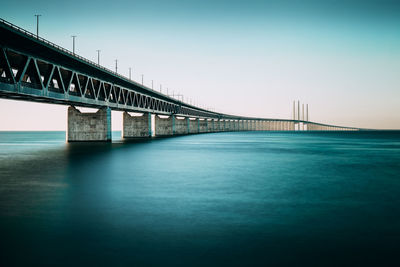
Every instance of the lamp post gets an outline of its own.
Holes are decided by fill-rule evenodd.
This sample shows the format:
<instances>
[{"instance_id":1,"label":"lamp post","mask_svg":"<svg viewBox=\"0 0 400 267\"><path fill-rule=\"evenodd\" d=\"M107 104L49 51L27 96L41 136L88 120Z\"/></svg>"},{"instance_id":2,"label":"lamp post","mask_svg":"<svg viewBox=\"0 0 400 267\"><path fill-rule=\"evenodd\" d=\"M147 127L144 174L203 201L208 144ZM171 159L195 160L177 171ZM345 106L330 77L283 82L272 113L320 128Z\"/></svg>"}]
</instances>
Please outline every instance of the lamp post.
<instances>
[{"instance_id":1,"label":"lamp post","mask_svg":"<svg viewBox=\"0 0 400 267\"><path fill-rule=\"evenodd\" d=\"M39 38L39 17L42 15L38 14L33 15L36 17L37 21L37 38Z\"/></svg>"},{"instance_id":2,"label":"lamp post","mask_svg":"<svg viewBox=\"0 0 400 267\"><path fill-rule=\"evenodd\" d=\"M131 67L129 67L129 78L131 81Z\"/></svg>"},{"instance_id":3,"label":"lamp post","mask_svg":"<svg viewBox=\"0 0 400 267\"><path fill-rule=\"evenodd\" d=\"M75 56L75 38L78 36L75 35L70 36L72 37L73 41L73 53Z\"/></svg>"},{"instance_id":4,"label":"lamp post","mask_svg":"<svg viewBox=\"0 0 400 267\"><path fill-rule=\"evenodd\" d=\"M115 59L115 71L117 74L118 66L117 65L118 61L119 60Z\"/></svg>"},{"instance_id":5,"label":"lamp post","mask_svg":"<svg viewBox=\"0 0 400 267\"><path fill-rule=\"evenodd\" d=\"M100 51L102 50L96 50L97 52L97 64L100 65Z\"/></svg>"}]
</instances>

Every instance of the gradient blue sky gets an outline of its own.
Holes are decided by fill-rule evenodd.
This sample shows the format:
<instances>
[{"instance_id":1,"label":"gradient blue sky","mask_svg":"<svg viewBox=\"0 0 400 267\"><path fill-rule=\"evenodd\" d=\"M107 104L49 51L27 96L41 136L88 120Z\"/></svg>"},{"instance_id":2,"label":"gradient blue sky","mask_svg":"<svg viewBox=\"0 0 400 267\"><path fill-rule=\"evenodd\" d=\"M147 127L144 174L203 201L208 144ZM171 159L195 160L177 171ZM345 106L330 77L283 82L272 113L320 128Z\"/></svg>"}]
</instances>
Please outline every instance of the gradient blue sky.
<instances>
[{"instance_id":1,"label":"gradient blue sky","mask_svg":"<svg viewBox=\"0 0 400 267\"><path fill-rule=\"evenodd\" d=\"M157 89L160 83L171 92L178 92L204 106L211 107L221 112L260 117L291 118L292 101L297 99L310 105L310 119L319 122L369 128L400 128L400 1L223 1L156 1L5 1L1 4L0 17L35 33L36 27L34 14L42 14L40 21L40 35L68 49L72 49L71 35L77 35L76 44L77 53L96 62L96 49L101 49L101 64L113 70L117 58L120 73L128 75L128 68L133 67L133 78L140 81L140 75L144 74L146 84L150 86L152 78ZM4 100L0 100L0 130L66 130L66 106L61 106ZM121 129L121 112L113 112L113 130Z\"/></svg>"}]
</instances>

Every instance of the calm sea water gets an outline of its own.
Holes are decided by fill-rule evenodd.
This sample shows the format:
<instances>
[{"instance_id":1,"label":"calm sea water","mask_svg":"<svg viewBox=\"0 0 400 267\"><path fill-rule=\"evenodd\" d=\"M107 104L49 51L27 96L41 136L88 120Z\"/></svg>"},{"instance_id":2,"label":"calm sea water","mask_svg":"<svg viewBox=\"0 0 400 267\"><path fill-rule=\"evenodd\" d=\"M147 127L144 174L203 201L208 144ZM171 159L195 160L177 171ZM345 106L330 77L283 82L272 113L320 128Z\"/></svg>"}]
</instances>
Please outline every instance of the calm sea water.
<instances>
[{"instance_id":1,"label":"calm sea water","mask_svg":"<svg viewBox=\"0 0 400 267\"><path fill-rule=\"evenodd\" d=\"M65 144L65 132L0 132L0 266L22 265L107 266L306 266L346 265L351 266L400 266L400 132L314 133L289 133L253 132L204 134L153 140L139 143L122 143L119 133L114 133L114 143Z\"/></svg>"}]
</instances>

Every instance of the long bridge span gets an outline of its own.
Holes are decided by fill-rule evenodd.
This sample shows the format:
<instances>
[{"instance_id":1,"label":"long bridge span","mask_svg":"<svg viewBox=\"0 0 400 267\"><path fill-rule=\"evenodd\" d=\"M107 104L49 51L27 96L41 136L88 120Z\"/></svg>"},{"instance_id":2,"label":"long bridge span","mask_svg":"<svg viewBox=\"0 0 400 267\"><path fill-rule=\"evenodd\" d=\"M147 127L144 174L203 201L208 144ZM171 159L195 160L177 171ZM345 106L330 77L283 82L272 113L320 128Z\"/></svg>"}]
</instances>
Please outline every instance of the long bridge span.
<instances>
[{"instance_id":1,"label":"long bridge span","mask_svg":"<svg viewBox=\"0 0 400 267\"><path fill-rule=\"evenodd\" d=\"M298 130L317 131L355 131L359 128L336 126L297 119L281 119L250 117L233 115L210 111L184 102L151 89L44 39L13 24L0 18L0 98L68 105L68 112L67 141L111 141L111 110L124 111L123 118L123 138L144 138L153 136L165 136L211 132L234 131L253 131L257 130L272 131L294 131ZM99 109L96 113L82 113L75 106ZM142 116L132 116L127 112L142 113ZM153 116L155 120L154 135L151 126Z\"/></svg>"}]
</instances>

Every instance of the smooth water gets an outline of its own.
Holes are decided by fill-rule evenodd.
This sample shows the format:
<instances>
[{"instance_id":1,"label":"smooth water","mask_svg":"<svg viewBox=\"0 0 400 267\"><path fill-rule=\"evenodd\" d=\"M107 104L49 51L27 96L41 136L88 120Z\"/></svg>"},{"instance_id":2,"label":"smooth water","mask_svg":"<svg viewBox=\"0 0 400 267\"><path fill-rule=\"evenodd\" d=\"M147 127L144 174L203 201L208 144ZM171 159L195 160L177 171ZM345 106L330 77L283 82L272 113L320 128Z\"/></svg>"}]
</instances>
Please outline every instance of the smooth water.
<instances>
[{"instance_id":1,"label":"smooth water","mask_svg":"<svg viewBox=\"0 0 400 267\"><path fill-rule=\"evenodd\" d=\"M111 143L65 144L65 132L0 132L0 266L22 265L105 266L266 266L286 265L295 266L324 266L328 265L371 266L399 265L400 245L400 132L296 133L246 132L191 135L133 143L118 141ZM118 139L119 132L113 138Z\"/></svg>"}]
</instances>

